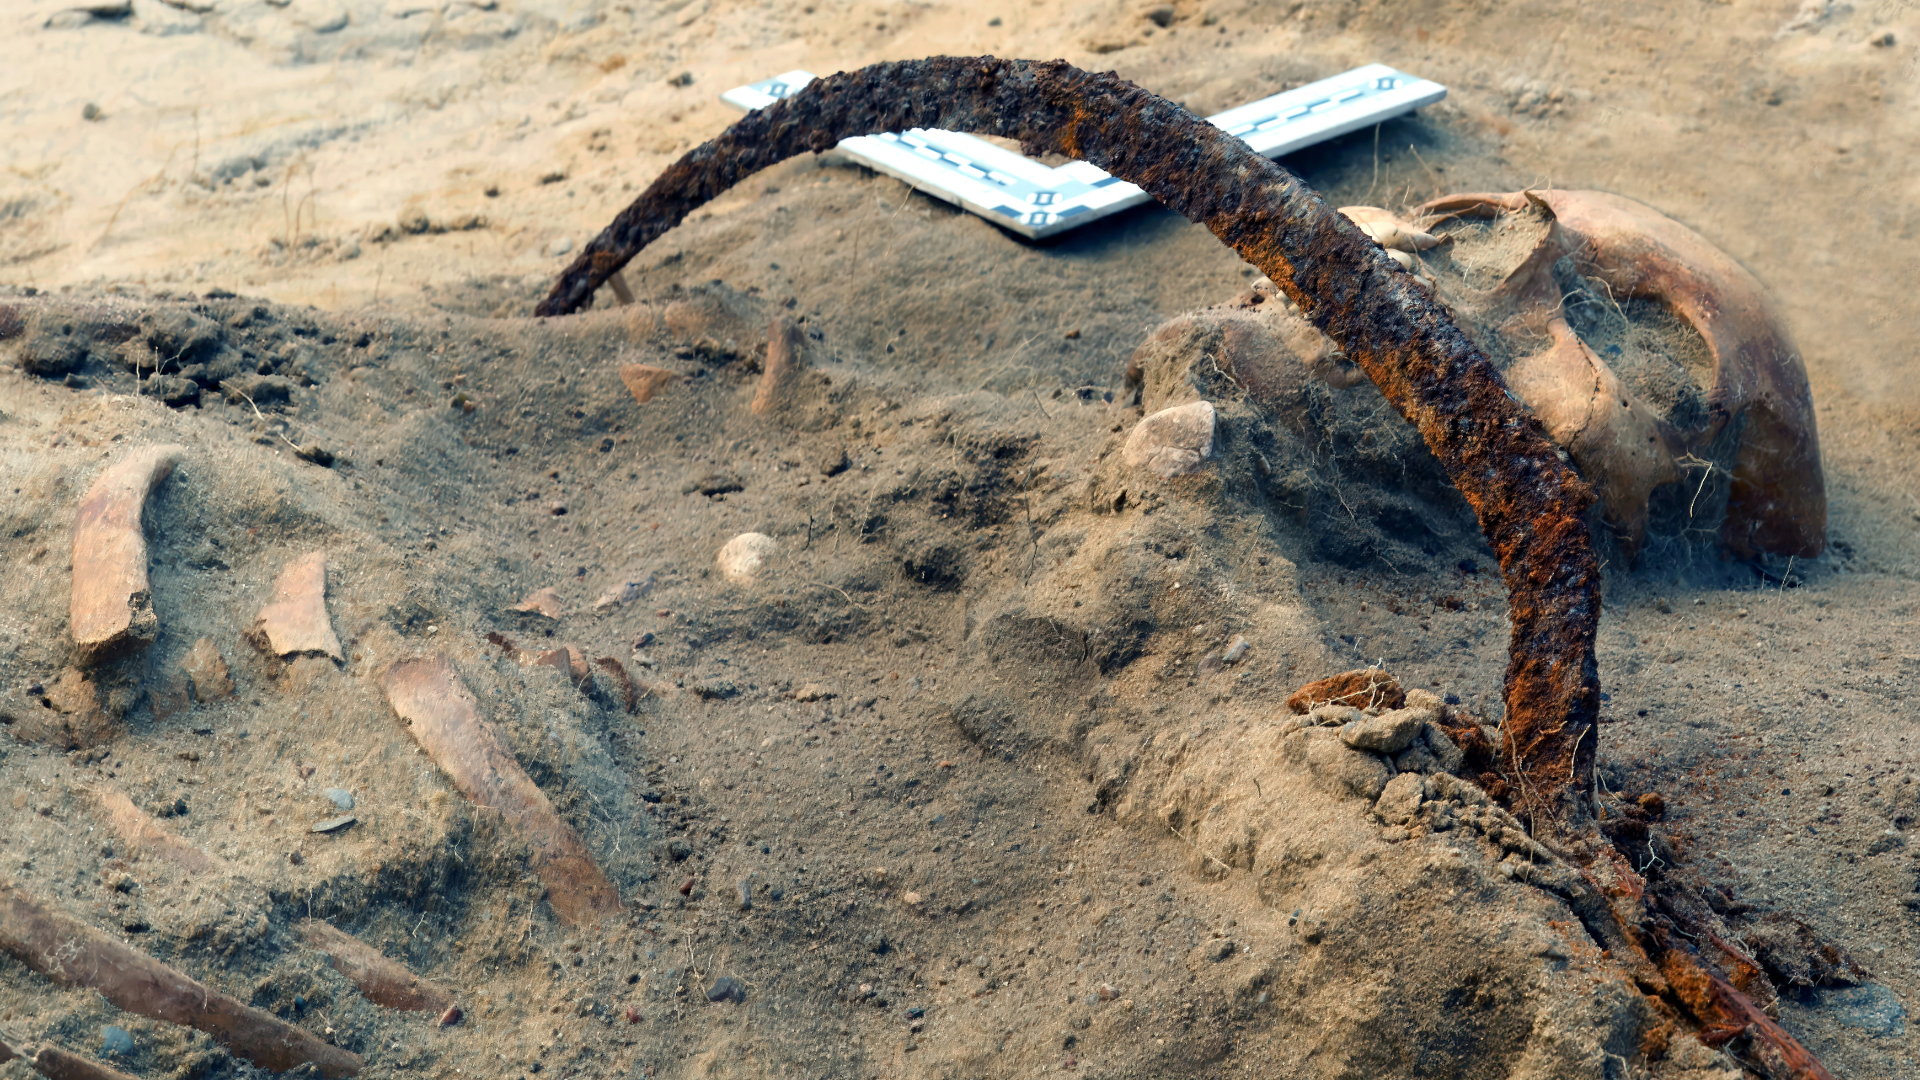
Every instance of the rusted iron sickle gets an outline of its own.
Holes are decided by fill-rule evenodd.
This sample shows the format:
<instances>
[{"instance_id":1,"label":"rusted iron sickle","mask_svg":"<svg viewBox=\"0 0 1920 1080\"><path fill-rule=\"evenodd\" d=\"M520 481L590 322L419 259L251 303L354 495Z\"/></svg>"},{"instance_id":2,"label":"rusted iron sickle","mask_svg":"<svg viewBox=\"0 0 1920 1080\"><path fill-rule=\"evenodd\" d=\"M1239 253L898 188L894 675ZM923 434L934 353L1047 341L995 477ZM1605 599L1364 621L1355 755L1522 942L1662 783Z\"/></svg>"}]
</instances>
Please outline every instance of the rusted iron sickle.
<instances>
[{"instance_id":1,"label":"rusted iron sickle","mask_svg":"<svg viewBox=\"0 0 1920 1080\"><path fill-rule=\"evenodd\" d=\"M536 310L543 317L573 313L636 254L694 210L760 169L808 151L826 151L846 136L931 126L1015 138L1031 154L1053 152L1084 159L1147 190L1167 206L1201 224L1267 274L1358 364L1423 437L1475 511L1500 560L1511 595L1513 632L1506 680L1505 765L1513 777L1521 809L1549 829L1580 829L1589 819L1599 691L1594 645L1601 604L1599 571L1584 517L1594 497L1525 404L1507 390L1492 363L1456 326L1430 293L1296 177L1185 109L1112 75L1087 73L1062 62L938 57L879 64L817 80L792 98L751 114L674 164L580 253Z\"/></svg>"},{"instance_id":2,"label":"rusted iron sickle","mask_svg":"<svg viewBox=\"0 0 1920 1080\"><path fill-rule=\"evenodd\" d=\"M672 165L581 252L537 309L539 316L569 315L642 249L697 208L760 169L807 151L827 151L844 137L928 126L1018 139L1028 154L1059 153L1083 159L1143 188L1172 209L1205 226L1269 277L1369 376L1398 411L1416 427L1475 511L1501 563L1510 592L1512 626L1502 754L1519 810L1548 831L1593 836L1592 791L1599 693L1594 644L1601 604L1599 572L1585 518L1595 496L1551 441L1543 426L1433 297L1372 240L1290 173L1179 106L1116 77L1082 71L1063 62L940 57L880 64L818 80L791 98L750 115ZM1778 1077L1831 1080L1788 1035L1755 1023L1742 1028L1767 1050L1784 1052ZM1728 1010L1707 1009L1700 1022L1718 1023ZM1734 1006L1751 1003L1728 987Z\"/></svg>"}]
</instances>

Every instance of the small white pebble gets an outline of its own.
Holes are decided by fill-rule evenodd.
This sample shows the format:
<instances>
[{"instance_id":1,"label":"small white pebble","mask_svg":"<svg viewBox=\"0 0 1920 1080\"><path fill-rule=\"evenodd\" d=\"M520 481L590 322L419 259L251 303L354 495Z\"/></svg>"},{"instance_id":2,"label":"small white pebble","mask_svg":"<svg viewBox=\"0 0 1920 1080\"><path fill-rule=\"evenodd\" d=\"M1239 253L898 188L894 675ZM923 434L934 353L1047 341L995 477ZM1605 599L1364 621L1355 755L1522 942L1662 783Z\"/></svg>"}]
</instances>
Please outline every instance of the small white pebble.
<instances>
[{"instance_id":1,"label":"small white pebble","mask_svg":"<svg viewBox=\"0 0 1920 1080\"><path fill-rule=\"evenodd\" d=\"M725 545L718 556L717 563L724 577L731 581L743 584L752 582L758 575L767 559L778 547L776 540L763 534L750 532L736 536Z\"/></svg>"}]
</instances>

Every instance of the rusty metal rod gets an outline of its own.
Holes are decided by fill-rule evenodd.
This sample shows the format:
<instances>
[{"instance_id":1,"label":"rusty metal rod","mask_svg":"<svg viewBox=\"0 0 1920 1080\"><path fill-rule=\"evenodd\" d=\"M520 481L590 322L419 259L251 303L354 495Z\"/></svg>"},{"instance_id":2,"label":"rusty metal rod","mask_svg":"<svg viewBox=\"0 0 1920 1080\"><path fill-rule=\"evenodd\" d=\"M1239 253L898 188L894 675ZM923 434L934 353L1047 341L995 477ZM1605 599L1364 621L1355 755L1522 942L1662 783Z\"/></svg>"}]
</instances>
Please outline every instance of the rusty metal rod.
<instances>
[{"instance_id":1,"label":"rusty metal rod","mask_svg":"<svg viewBox=\"0 0 1920 1080\"><path fill-rule=\"evenodd\" d=\"M1015 138L1030 155L1052 152L1083 159L1143 188L1176 212L1202 224L1267 275L1365 371L1396 409L1415 426L1476 512L1511 589L1512 637L1505 683L1504 761L1521 811L1538 827L1574 833L1589 823L1599 690L1594 641L1601 607L1600 576L1585 517L1595 498L1525 404L1506 389L1495 368L1427 291L1301 181L1221 129L1114 75L1083 72L1063 62L938 57L879 64L817 80L791 98L753 113L672 165L581 252L536 310L542 317L574 313L634 255L697 208L759 170L807 151L825 151L847 136L931 126Z\"/></svg>"}]
</instances>

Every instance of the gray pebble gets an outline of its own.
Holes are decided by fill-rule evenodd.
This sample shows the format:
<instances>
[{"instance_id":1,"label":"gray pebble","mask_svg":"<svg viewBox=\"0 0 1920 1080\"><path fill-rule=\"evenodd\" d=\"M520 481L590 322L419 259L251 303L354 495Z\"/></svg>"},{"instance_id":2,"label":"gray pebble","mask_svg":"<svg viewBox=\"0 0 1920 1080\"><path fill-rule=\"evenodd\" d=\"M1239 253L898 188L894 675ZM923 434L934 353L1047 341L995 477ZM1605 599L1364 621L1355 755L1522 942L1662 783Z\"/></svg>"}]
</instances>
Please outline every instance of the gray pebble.
<instances>
[{"instance_id":1,"label":"gray pebble","mask_svg":"<svg viewBox=\"0 0 1920 1080\"><path fill-rule=\"evenodd\" d=\"M107 1026L102 1028L102 1046L101 1050L102 1054L128 1055L134 1053L135 1045L131 1033L125 1029L117 1026Z\"/></svg>"},{"instance_id":2,"label":"gray pebble","mask_svg":"<svg viewBox=\"0 0 1920 1080\"><path fill-rule=\"evenodd\" d=\"M351 811L355 805L355 799L351 792L338 788L326 788L323 793L340 811Z\"/></svg>"},{"instance_id":3,"label":"gray pebble","mask_svg":"<svg viewBox=\"0 0 1920 1080\"><path fill-rule=\"evenodd\" d=\"M736 697L739 692L737 685L732 681L720 678L698 680L691 688L692 692L701 699L714 700Z\"/></svg>"},{"instance_id":4,"label":"gray pebble","mask_svg":"<svg viewBox=\"0 0 1920 1080\"><path fill-rule=\"evenodd\" d=\"M752 909L752 892L753 874L750 873L738 881L736 885L737 895L738 910L747 911Z\"/></svg>"},{"instance_id":5,"label":"gray pebble","mask_svg":"<svg viewBox=\"0 0 1920 1080\"><path fill-rule=\"evenodd\" d=\"M744 984L737 979L730 976L724 976L715 980L707 991L707 999L711 1002L726 1002L743 1003L746 995Z\"/></svg>"},{"instance_id":6,"label":"gray pebble","mask_svg":"<svg viewBox=\"0 0 1920 1080\"><path fill-rule=\"evenodd\" d=\"M1822 991L1819 995L1821 1009L1830 1011L1834 1019L1842 1025L1864 1031L1872 1035L1898 1038L1904 1034L1905 1009L1897 997L1886 987L1872 982L1863 985Z\"/></svg>"}]
</instances>

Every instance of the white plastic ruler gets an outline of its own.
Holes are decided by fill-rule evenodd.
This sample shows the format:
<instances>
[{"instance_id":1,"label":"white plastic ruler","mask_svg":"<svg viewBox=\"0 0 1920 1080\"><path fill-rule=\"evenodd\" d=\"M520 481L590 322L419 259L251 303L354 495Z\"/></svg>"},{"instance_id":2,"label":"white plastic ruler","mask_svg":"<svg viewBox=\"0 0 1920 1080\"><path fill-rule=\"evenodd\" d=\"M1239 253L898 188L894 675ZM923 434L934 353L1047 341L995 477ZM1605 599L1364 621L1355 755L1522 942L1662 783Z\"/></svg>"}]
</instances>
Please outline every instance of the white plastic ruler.
<instances>
[{"instance_id":1,"label":"white plastic ruler","mask_svg":"<svg viewBox=\"0 0 1920 1080\"><path fill-rule=\"evenodd\" d=\"M1151 200L1145 191L1080 160L1053 168L972 135L938 129L915 129L904 132L852 137L838 143L838 150L923 192L958 205L1006 229L1034 239L1050 236ZM1447 87L1379 64L1371 64L1208 117L1208 121L1245 140L1257 152L1272 158L1396 117L1444 99ZM749 112L790 96L816 78L810 72L795 70L721 94L721 101Z\"/></svg>"}]
</instances>

